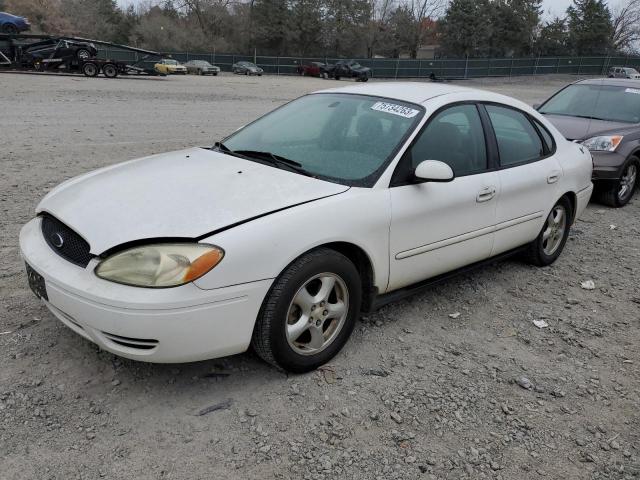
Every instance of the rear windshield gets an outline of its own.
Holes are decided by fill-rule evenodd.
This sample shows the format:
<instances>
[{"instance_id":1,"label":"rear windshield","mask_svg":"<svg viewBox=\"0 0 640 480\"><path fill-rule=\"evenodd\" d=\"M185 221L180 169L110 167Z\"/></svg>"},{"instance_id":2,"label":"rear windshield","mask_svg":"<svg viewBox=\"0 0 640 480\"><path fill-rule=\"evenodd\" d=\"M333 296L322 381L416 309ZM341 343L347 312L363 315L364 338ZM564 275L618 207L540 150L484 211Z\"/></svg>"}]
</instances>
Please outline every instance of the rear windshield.
<instances>
[{"instance_id":1,"label":"rear windshield","mask_svg":"<svg viewBox=\"0 0 640 480\"><path fill-rule=\"evenodd\" d=\"M581 84L576 84L568 87L558 93L544 104L539 110L542 114L552 114L621 122L632 123L640 123L640 88L635 88L624 86Z\"/></svg>"}]
</instances>

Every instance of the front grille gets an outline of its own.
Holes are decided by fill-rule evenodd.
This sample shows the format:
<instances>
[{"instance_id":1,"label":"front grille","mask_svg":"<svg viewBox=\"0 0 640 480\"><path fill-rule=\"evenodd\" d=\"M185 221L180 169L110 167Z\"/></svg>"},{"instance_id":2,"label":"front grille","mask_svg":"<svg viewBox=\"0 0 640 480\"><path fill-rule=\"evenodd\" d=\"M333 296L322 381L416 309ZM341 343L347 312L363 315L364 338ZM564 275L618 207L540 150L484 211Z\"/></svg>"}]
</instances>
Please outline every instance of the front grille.
<instances>
[{"instance_id":1,"label":"front grille","mask_svg":"<svg viewBox=\"0 0 640 480\"><path fill-rule=\"evenodd\" d=\"M49 246L59 255L69 261L81 267L85 268L93 257L90 252L90 247L88 243L74 231L51 215L46 214L42 216L41 228L44 237Z\"/></svg>"},{"instance_id":2,"label":"front grille","mask_svg":"<svg viewBox=\"0 0 640 480\"><path fill-rule=\"evenodd\" d=\"M120 336L112 334L105 332L101 332L105 337L112 342L118 345L123 346L128 348L144 350L150 350L154 348L158 345L159 341L154 339L140 339Z\"/></svg>"}]
</instances>

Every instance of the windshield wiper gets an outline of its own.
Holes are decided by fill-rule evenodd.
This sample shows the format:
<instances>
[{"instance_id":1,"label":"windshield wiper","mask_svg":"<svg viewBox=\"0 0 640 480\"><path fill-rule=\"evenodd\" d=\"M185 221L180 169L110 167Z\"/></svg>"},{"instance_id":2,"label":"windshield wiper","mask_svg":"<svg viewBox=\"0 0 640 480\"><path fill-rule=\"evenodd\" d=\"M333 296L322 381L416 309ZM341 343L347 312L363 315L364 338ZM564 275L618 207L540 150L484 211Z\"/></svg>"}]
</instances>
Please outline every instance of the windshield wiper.
<instances>
[{"instance_id":1,"label":"windshield wiper","mask_svg":"<svg viewBox=\"0 0 640 480\"><path fill-rule=\"evenodd\" d=\"M237 150L235 151L229 151L229 152L247 157L254 158L270 163L277 166L284 167L292 171L305 175L313 177L314 175L306 170L300 163L275 154L271 152L247 150Z\"/></svg>"},{"instance_id":2,"label":"windshield wiper","mask_svg":"<svg viewBox=\"0 0 640 480\"><path fill-rule=\"evenodd\" d=\"M233 153L231 149L230 149L222 142L215 142L213 148L217 149L226 153Z\"/></svg>"},{"instance_id":3,"label":"windshield wiper","mask_svg":"<svg viewBox=\"0 0 640 480\"><path fill-rule=\"evenodd\" d=\"M241 158L253 160L257 159L261 161L265 161L273 165L286 168L297 173L315 178L315 175L303 168L301 164L297 162L275 154L271 152L256 151L250 150L232 150L222 142L216 142L213 148L214 148L224 153Z\"/></svg>"},{"instance_id":4,"label":"windshield wiper","mask_svg":"<svg viewBox=\"0 0 640 480\"><path fill-rule=\"evenodd\" d=\"M608 119L587 115L578 115L569 113L547 112L540 112L543 114L547 114L565 116L594 120L603 121L613 121Z\"/></svg>"}]
</instances>

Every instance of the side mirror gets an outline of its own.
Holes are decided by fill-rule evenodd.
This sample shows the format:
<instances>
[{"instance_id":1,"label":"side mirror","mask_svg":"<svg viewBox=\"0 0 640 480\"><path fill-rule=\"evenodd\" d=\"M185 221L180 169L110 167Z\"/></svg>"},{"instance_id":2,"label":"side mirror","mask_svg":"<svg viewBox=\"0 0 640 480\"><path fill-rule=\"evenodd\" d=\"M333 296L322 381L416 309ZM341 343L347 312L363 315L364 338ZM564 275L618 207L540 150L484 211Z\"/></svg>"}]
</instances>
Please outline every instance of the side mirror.
<instances>
[{"instance_id":1,"label":"side mirror","mask_svg":"<svg viewBox=\"0 0 640 480\"><path fill-rule=\"evenodd\" d=\"M437 182L449 182L454 180L455 176L453 171L450 166L443 162L435 160L427 160L420 163L416 168L414 172L415 178L420 181Z\"/></svg>"},{"instance_id":2,"label":"side mirror","mask_svg":"<svg viewBox=\"0 0 640 480\"><path fill-rule=\"evenodd\" d=\"M541 106L541 104L540 103L537 103L533 104L533 109L535 109L537 111Z\"/></svg>"}]
</instances>

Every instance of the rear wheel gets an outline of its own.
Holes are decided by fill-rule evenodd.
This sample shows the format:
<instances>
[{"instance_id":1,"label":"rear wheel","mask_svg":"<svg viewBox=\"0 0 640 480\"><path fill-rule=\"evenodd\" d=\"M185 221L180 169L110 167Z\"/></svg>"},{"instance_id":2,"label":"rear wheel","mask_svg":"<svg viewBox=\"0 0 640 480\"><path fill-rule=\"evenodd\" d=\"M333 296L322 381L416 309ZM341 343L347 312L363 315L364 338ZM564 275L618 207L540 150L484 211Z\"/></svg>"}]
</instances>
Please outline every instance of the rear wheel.
<instances>
[{"instance_id":1,"label":"rear wheel","mask_svg":"<svg viewBox=\"0 0 640 480\"><path fill-rule=\"evenodd\" d=\"M570 228L572 216L572 207L570 202L566 197L562 197L554 206L546 219L542 230L536 239L530 243L527 249L526 255L529 262L537 266L548 266L555 262L562 252L567 240Z\"/></svg>"},{"instance_id":2,"label":"rear wheel","mask_svg":"<svg viewBox=\"0 0 640 480\"><path fill-rule=\"evenodd\" d=\"M118 76L118 71L116 65L109 63L108 63L103 66L103 73L105 77L110 78L114 78Z\"/></svg>"},{"instance_id":3,"label":"rear wheel","mask_svg":"<svg viewBox=\"0 0 640 480\"><path fill-rule=\"evenodd\" d=\"M620 179L604 187L600 187L599 192L599 200L604 204L611 207L618 208L622 207L628 203L631 199L637 186L638 173L640 169L640 159L633 156L625 166Z\"/></svg>"},{"instance_id":4,"label":"rear wheel","mask_svg":"<svg viewBox=\"0 0 640 480\"><path fill-rule=\"evenodd\" d=\"M83 64L82 69L83 74L88 77L95 77L99 74L99 69L98 65L92 62L87 62Z\"/></svg>"},{"instance_id":5,"label":"rear wheel","mask_svg":"<svg viewBox=\"0 0 640 480\"><path fill-rule=\"evenodd\" d=\"M76 57L80 60L87 60L92 57L91 56L91 52L87 49L83 48L81 48L76 51Z\"/></svg>"},{"instance_id":6,"label":"rear wheel","mask_svg":"<svg viewBox=\"0 0 640 480\"><path fill-rule=\"evenodd\" d=\"M18 32L18 30L16 26L12 24L8 23L3 25L2 26L2 32L8 34L17 34Z\"/></svg>"},{"instance_id":7,"label":"rear wheel","mask_svg":"<svg viewBox=\"0 0 640 480\"><path fill-rule=\"evenodd\" d=\"M266 361L291 372L300 373L312 370L327 362L339 352L348 339L356 323L360 309L362 290L359 274L352 262L345 256L333 250L320 248L298 258L276 279L261 308L252 337L252 344L258 355Z\"/></svg>"}]
</instances>

